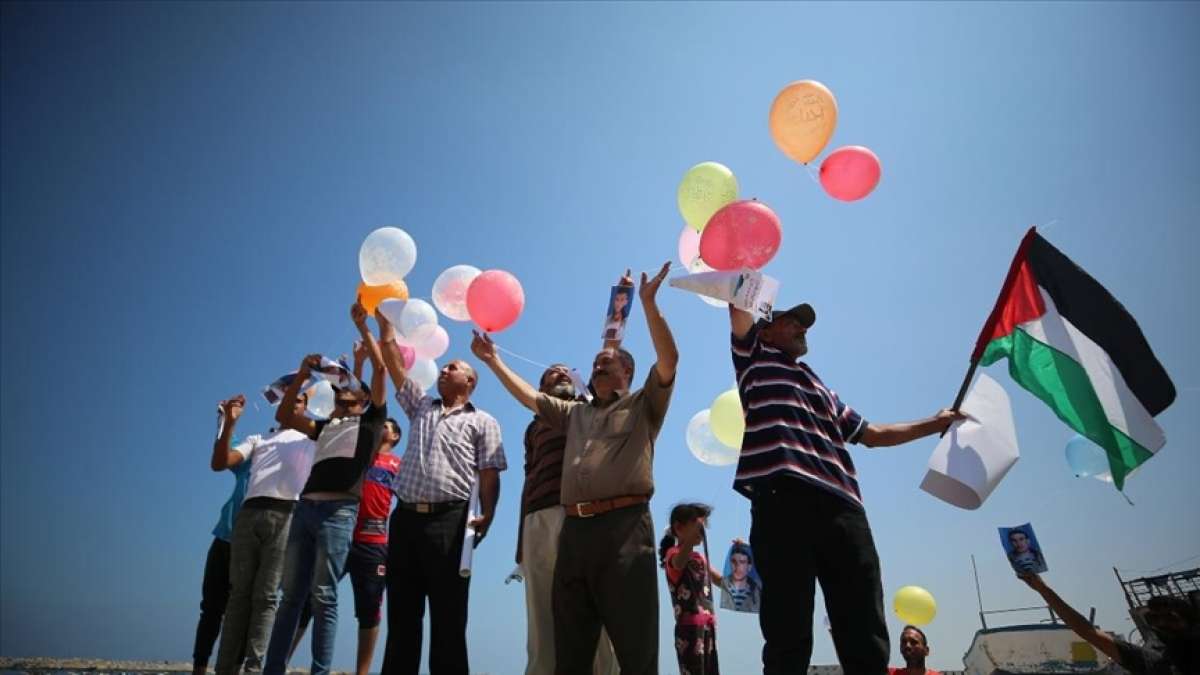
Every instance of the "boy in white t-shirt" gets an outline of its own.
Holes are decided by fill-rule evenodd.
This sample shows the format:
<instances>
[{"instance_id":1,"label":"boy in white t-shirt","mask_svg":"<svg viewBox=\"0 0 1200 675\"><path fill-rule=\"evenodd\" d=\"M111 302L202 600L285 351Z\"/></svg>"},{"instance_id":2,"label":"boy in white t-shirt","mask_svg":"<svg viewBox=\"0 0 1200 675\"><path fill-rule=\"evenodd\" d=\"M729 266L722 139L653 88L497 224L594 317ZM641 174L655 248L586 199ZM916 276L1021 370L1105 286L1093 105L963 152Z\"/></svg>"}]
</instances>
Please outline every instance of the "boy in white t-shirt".
<instances>
[{"instance_id":1,"label":"boy in white t-shirt","mask_svg":"<svg viewBox=\"0 0 1200 675\"><path fill-rule=\"evenodd\" d=\"M239 673L244 665L247 670L261 670L278 602L278 589L282 574L288 533L294 508L312 466L315 443L302 433L289 429L273 430L265 435L252 435L236 447L229 447L246 399L240 395L221 403L226 422L214 446L211 467L216 472L252 460L245 500L234 523L230 553L230 594L222 629L216 669L221 675ZM299 396L292 405L302 415L307 405L307 397Z\"/></svg>"}]
</instances>

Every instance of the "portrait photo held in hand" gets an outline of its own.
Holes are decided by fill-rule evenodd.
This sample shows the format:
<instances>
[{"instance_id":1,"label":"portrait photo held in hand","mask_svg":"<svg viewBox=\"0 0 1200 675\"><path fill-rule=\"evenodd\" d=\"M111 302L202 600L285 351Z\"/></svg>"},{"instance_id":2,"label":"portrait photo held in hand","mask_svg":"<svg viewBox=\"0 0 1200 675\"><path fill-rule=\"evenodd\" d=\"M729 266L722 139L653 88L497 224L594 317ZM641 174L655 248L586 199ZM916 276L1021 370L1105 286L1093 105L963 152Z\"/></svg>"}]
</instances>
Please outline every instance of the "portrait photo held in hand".
<instances>
[{"instance_id":1,"label":"portrait photo held in hand","mask_svg":"<svg viewBox=\"0 0 1200 675\"><path fill-rule=\"evenodd\" d=\"M601 338L606 341L622 341L625 327L633 305L633 285L622 285L611 286L610 297L607 307L605 322Z\"/></svg>"},{"instance_id":2,"label":"portrait photo held in hand","mask_svg":"<svg viewBox=\"0 0 1200 675\"><path fill-rule=\"evenodd\" d=\"M740 540L735 540L729 549L724 566L724 581L721 608L741 612L758 613L761 599L762 583L755 568L753 554L749 544Z\"/></svg>"},{"instance_id":3,"label":"portrait photo held in hand","mask_svg":"<svg viewBox=\"0 0 1200 675\"><path fill-rule=\"evenodd\" d=\"M1010 562L1015 572L1019 575L1025 573L1043 574L1048 570L1047 566L1031 524L1027 523L1019 526L1008 528L998 528L1001 541Z\"/></svg>"}]
</instances>

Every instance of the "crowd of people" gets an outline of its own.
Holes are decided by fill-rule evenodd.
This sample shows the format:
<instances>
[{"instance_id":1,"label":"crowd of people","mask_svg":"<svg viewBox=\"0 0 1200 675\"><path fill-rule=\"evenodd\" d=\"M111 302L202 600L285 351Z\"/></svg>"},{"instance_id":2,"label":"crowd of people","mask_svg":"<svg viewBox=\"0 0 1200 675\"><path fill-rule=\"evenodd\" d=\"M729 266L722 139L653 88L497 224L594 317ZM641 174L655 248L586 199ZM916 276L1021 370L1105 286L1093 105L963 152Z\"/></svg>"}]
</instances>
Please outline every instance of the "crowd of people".
<instances>
[{"instance_id":1,"label":"crowd of people","mask_svg":"<svg viewBox=\"0 0 1200 675\"><path fill-rule=\"evenodd\" d=\"M727 581L705 557L708 505L677 504L656 551L651 511L655 443L669 409L680 355L656 297L670 267L666 264L637 288L655 356L637 390L635 360L607 326L584 393L576 388L567 365L546 368L535 388L507 366L489 335L475 333L470 351L532 416L524 435L524 478L515 558L525 576L528 675L647 674L659 672L658 573L664 573L674 610L675 648L682 675L718 674L713 584L759 610L764 674L807 673L811 653L815 584L821 584L838 659L847 674L888 674L889 649L879 563L848 445L893 446L942 432L963 415L949 409L915 422L884 424L870 422L839 398L803 360L817 315L807 303L762 318L729 306L732 363L745 416L745 433L733 488L750 501L751 537ZM310 621L313 674L330 672L334 654L339 580L350 574L358 627L357 673L369 672L387 601L384 673L417 674L420 665L426 608L429 615L428 669L434 675L469 674L467 641L469 579L458 572L464 545L480 545L492 524L507 461L499 423L470 401L480 378L469 362L454 359L441 368L434 392L426 392L407 375L394 327L377 312L378 340L369 328L366 310L356 302L350 313L361 339L354 351L354 376L335 389L335 406L327 421L307 417L304 385L323 362L319 355L305 356L278 404L275 428L233 443L246 398L238 395L220 403L223 424L213 447L211 468L237 477L207 556L194 654L195 674L205 672L219 633L216 672L282 674ZM1126 666L1158 662L1097 633L1034 575L1026 579L1075 630ZM920 628L904 628L899 648L907 666L890 672L923 675L930 645ZM387 408L387 380L409 425L404 455L395 452L403 432ZM366 361L373 367L369 385L361 383ZM618 285L634 289L628 271ZM761 581L746 577L752 561ZM477 494L478 513L467 507Z\"/></svg>"}]
</instances>

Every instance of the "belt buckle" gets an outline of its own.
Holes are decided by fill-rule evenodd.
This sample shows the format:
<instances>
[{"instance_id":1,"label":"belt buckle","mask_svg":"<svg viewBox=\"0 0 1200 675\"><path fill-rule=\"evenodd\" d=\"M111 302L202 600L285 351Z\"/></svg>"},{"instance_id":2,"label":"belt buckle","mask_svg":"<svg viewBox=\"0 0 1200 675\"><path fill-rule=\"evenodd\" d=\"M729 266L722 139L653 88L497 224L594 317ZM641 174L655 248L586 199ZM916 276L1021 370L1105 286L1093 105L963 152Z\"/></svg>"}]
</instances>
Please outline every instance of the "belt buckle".
<instances>
[{"instance_id":1,"label":"belt buckle","mask_svg":"<svg viewBox=\"0 0 1200 675\"><path fill-rule=\"evenodd\" d=\"M584 514L582 510L584 507L592 504L592 502L575 503L576 516L582 518L588 518L593 517L597 514L594 513Z\"/></svg>"},{"instance_id":2,"label":"belt buckle","mask_svg":"<svg viewBox=\"0 0 1200 675\"><path fill-rule=\"evenodd\" d=\"M425 503L418 503L415 505L417 513L427 514L432 512L432 508L431 504Z\"/></svg>"}]
</instances>

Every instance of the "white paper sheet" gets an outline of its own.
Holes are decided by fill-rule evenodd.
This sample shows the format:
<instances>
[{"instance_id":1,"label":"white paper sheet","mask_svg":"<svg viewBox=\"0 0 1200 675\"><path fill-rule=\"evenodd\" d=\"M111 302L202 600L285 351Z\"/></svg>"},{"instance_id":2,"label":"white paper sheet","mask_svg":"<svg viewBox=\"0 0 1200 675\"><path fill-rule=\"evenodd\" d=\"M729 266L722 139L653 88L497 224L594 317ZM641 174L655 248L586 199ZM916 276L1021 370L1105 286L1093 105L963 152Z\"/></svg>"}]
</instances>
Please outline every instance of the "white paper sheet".
<instances>
[{"instance_id":1,"label":"white paper sheet","mask_svg":"<svg viewBox=\"0 0 1200 675\"><path fill-rule=\"evenodd\" d=\"M969 418L954 424L937 445L928 462L928 470L920 486L922 490L954 506L972 510L980 507L1020 457L1010 402L1006 392L996 381L981 373L965 398L960 408Z\"/></svg>"},{"instance_id":2,"label":"white paper sheet","mask_svg":"<svg viewBox=\"0 0 1200 675\"><path fill-rule=\"evenodd\" d=\"M479 502L479 478L477 474L472 488L467 511L467 524L465 530L459 569L460 576L464 578L470 577L472 572L473 552L475 545L476 530L469 523L479 516L480 509Z\"/></svg>"}]
</instances>

